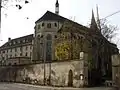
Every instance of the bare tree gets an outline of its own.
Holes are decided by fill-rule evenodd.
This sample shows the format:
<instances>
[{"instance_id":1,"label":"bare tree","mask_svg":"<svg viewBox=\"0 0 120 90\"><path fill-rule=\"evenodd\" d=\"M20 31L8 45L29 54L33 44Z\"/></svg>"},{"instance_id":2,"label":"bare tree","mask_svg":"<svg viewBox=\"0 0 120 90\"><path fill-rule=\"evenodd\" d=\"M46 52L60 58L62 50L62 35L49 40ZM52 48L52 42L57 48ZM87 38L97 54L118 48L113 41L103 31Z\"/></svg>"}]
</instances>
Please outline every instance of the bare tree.
<instances>
[{"instance_id":1,"label":"bare tree","mask_svg":"<svg viewBox=\"0 0 120 90\"><path fill-rule=\"evenodd\" d=\"M111 41L111 39L115 37L117 34L116 30L117 31L118 31L118 27L110 24L109 25L106 19L102 19L100 24L101 28L101 32L104 37L109 41Z\"/></svg>"},{"instance_id":2,"label":"bare tree","mask_svg":"<svg viewBox=\"0 0 120 90\"><path fill-rule=\"evenodd\" d=\"M22 5L21 2L24 2L24 4L27 4L31 1L29 0L0 0L1 4L1 8L6 8L11 6L15 6L19 9L22 9ZM14 5L14 3L15 3L15 4Z\"/></svg>"},{"instance_id":3,"label":"bare tree","mask_svg":"<svg viewBox=\"0 0 120 90\"><path fill-rule=\"evenodd\" d=\"M22 2L24 2L24 4L27 4L31 1L33 0L0 0L0 33L1 31L1 8L8 9L8 7L12 6L18 8L18 10L21 10L23 6L21 3ZM15 4L14 5L14 3L15 3ZM6 15L7 15L7 14L6 13ZM28 17L27 18L28 20Z\"/></svg>"}]
</instances>

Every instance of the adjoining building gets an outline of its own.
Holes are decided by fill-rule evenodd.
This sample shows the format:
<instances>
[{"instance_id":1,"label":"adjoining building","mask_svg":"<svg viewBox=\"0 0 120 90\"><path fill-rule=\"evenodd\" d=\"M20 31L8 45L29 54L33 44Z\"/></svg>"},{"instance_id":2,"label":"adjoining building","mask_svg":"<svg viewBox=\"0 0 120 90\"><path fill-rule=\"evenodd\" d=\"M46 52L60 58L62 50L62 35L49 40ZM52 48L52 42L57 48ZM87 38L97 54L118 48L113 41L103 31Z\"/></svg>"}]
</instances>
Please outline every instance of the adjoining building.
<instances>
[{"instance_id":1,"label":"adjoining building","mask_svg":"<svg viewBox=\"0 0 120 90\"><path fill-rule=\"evenodd\" d=\"M112 55L112 80L114 84L115 82L115 85L119 87L120 85L120 54L114 54L116 55Z\"/></svg>"},{"instance_id":2,"label":"adjoining building","mask_svg":"<svg viewBox=\"0 0 120 90\"><path fill-rule=\"evenodd\" d=\"M8 42L5 43L5 44L0 47L0 62L1 62L0 64L3 65L17 65L26 63L30 63L32 58L32 51L33 47L32 43L33 39L33 34L25 36L18 38L14 39L8 38Z\"/></svg>"},{"instance_id":3,"label":"adjoining building","mask_svg":"<svg viewBox=\"0 0 120 90\"><path fill-rule=\"evenodd\" d=\"M63 17L59 15L59 5L58 0L57 1L55 5L55 13L48 11L39 19L35 22L35 30L34 34L10 40L2 46L0 48L0 57L1 63L2 65L25 64L40 62L43 63L62 62L72 60L74 63L74 59L79 61L81 56L84 56L83 52L84 54L85 52L85 56L83 61L81 65L79 66L83 65L83 67L81 68L87 67L85 71L86 72L87 70L87 73L82 73L87 75L85 75L84 79L88 80L87 82L91 84L97 84L101 83L102 77L104 77L110 79L112 78L112 68L111 55L116 54L118 54L118 49L116 45L112 43L111 43L103 36L98 28L97 24L95 20L93 11L92 10L92 15L91 24L90 28L84 26L73 21ZM79 72L81 79L81 73ZM85 61L84 60L87 60L87 62Z\"/></svg>"}]
</instances>

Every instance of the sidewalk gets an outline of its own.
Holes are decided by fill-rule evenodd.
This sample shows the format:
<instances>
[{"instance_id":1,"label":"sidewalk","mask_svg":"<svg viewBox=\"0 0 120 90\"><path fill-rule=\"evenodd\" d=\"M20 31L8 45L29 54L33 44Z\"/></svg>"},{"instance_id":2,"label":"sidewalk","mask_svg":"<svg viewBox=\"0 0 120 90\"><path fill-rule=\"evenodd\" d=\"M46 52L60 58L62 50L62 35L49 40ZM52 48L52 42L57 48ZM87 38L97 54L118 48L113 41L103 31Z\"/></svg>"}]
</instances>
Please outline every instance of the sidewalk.
<instances>
[{"instance_id":1,"label":"sidewalk","mask_svg":"<svg viewBox=\"0 0 120 90\"><path fill-rule=\"evenodd\" d=\"M67 87L58 87L46 86L33 85L29 84L16 83L14 84L18 84L22 86L34 87L42 89L53 90L80 90L80 88ZM81 89L83 89L82 87Z\"/></svg>"},{"instance_id":2,"label":"sidewalk","mask_svg":"<svg viewBox=\"0 0 120 90\"><path fill-rule=\"evenodd\" d=\"M42 86L36 85L26 84L16 83L14 84L19 84L21 86L31 87L40 88L40 90L44 89L45 90L114 90L111 88L102 87L98 87L86 88L80 88L66 87L58 87L46 86Z\"/></svg>"}]
</instances>

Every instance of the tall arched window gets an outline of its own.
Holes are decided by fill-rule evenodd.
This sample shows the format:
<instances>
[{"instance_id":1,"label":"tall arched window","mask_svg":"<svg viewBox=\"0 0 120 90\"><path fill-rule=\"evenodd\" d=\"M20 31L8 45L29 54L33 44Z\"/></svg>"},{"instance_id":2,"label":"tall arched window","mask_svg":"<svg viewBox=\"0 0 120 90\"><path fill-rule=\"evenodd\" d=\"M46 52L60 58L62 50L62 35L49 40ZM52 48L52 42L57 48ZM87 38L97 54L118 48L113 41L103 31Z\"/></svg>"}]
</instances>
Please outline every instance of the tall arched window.
<instances>
[{"instance_id":1,"label":"tall arched window","mask_svg":"<svg viewBox=\"0 0 120 90\"><path fill-rule=\"evenodd\" d=\"M52 38L51 34L48 34L46 38L48 40L52 40Z\"/></svg>"},{"instance_id":2,"label":"tall arched window","mask_svg":"<svg viewBox=\"0 0 120 90\"><path fill-rule=\"evenodd\" d=\"M52 38L51 34L48 34L46 37L46 61L51 61L52 59Z\"/></svg>"}]
</instances>

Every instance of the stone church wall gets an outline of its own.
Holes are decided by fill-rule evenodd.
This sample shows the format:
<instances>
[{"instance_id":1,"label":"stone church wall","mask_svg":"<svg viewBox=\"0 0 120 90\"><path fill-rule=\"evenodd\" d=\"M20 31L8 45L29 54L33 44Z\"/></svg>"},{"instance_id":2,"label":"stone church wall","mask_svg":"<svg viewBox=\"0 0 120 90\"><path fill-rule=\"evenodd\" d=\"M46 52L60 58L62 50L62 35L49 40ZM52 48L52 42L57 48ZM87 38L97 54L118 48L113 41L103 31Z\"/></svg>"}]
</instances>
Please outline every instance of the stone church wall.
<instances>
[{"instance_id":1,"label":"stone church wall","mask_svg":"<svg viewBox=\"0 0 120 90\"><path fill-rule=\"evenodd\" d=\"M1 81L11 81L22 82L33 83L40 84L40 85L44 84L44 64L42 63L40 64L29 65L13 66L1 66L0 71L0 77ZM67 79L69 78L70 79L68 76L69 76L69 72L72 71L72 77L74 78L71 78L72 82L74 87L80 87L80 83L85 83L81 81L83 80L80 80L80 75L82 71L84 74L84 67L80 67L80 60L76 60L74 61L69 61L55 62L51 63L51 85L56 86L68 86L68 81L71 81ZM45 71L46 85L48 84L50 67L50 63L46 63L45 66ZM87 74L85 77L87 78ZM81 66L85 66L83 65L81 65Z\"/></svg>"}]
</instances>

